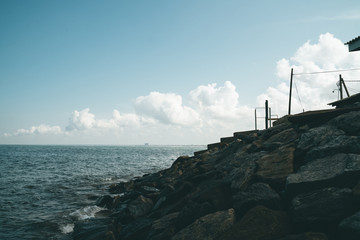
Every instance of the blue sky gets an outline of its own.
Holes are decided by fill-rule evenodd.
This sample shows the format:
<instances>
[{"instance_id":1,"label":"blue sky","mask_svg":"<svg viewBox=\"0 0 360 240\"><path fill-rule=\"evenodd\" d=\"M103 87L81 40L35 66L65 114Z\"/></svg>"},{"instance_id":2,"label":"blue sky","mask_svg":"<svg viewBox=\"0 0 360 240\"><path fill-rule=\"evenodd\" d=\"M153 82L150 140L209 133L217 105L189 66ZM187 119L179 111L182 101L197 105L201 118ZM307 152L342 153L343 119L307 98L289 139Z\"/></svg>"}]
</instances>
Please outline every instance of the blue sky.
<instances>
[{"instance_id":1,"label":"blue sky","mask_svg":"<svg viewBox=\"0 0 360 240\"><path fill-rule=\"evenodd\" d=\"M287 73L293 67L300 71L339 69L360 67L357 53L348 54L343 43L358 36L359 32L355 30L360 23L360 3L356 1L214 1L55 1L33 1L1 0L0 7L0 144L142 144L146 142L153 144L205 144L213 142L236 131L254 128L253 110L260 105L265 98L270 98L273 109L280 115L284 114L284 97L279 92L284 93L288 83ZM306 79L298 83L305 106L320 107L335 95L318 94L317 103L306 102L306 96L314 93L319 85L310 84L313 80ZM326 91L330 92L330 83L321 87L327 86ZM355 71L351 77L357 77L360 73ZM328 53L329 58L318 58ZM343 55L342 61L338 61L339 55ZM330 65L329 59L336 63ZM334 79L331 86L336 87Z\"/></svg>"}]
</instances>

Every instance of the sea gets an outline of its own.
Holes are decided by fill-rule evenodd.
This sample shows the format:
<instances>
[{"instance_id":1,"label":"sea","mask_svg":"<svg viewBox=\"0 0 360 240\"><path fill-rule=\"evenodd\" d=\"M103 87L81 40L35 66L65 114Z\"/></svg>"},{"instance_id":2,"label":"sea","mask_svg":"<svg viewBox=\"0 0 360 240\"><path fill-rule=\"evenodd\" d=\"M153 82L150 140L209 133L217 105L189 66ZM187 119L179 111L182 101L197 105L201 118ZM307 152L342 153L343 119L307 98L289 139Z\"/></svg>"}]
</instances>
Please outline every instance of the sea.
<instances>
[{"instance_id":1,"label":"sea","mask_svg":"<svg viewBox=\"0 0 360 240\"><path fill-rule=\"evenodd\" d=\"M58 239L65 240L72 239L72 234L75 222L95 217L96 213L104 209L95 205L96 199L103 195L108 194L108 189L111 184L127 181L140 176L167 168L180 156L186 155L192 156L195 151L204 150L205 146L192 145L186 146L154 146L150 145L138 146L73 146L51 145L0 145L0 239L4 240L17 239Z\"/></svg>"}]
</instances>

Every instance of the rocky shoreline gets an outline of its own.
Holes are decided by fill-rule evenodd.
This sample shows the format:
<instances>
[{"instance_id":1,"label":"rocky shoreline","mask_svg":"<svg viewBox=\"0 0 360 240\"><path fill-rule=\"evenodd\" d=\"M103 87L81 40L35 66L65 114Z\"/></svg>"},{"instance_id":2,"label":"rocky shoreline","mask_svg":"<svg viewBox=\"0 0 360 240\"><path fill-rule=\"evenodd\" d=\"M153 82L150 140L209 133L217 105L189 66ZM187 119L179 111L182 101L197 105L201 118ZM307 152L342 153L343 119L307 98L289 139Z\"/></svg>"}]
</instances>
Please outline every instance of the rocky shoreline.
<instances>
[{"instance_id":1,"label":"rocky shoreline","mask_svg":"<svg viewBox=\"0 0 360 240\"><path fill-rule=\"evenodd\" d=\"M143 240L217 239L221 240L246 239L278 240L313 239L360 239L360 108L315 117L302 114L297 117L285 117L276 122L275 126L265 130L240 133L230 141L217 145L192 157L184 156L178 158L169 169L110 186L109 194L98 199L96 205L108 208L96 218L76 223L73 234L73 239L100 239Z\"/></svg>"}]
</instances>

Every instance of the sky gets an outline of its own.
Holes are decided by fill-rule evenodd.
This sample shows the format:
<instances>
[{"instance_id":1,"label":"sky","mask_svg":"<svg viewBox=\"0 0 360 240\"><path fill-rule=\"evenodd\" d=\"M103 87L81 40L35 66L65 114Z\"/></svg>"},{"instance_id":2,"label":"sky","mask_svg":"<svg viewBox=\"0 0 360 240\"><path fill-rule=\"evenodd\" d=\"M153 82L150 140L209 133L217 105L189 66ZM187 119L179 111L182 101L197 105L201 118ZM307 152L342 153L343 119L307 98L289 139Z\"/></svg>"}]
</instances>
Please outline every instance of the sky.
<instances>
[{"instance_id":1,"label":"sky","mask_svg":"<svg viewBox=\"0 0 360 240\"><path fill-rule=\"evenodd\" d=\"M264 103L267 99L274 117L287 115L290 71L295 70L291 113L328 108L327 103L337 100L339 95L336 84L341 73L345 80L360 80L360 70L340 71L360 68L360 52L349 52L345 43L360 35L355 29L360 25L360 4L359 0L279 1L256 0L252 1L235 0L176 0L172 1L160 0L81 1L59 0L0 0L0 144L96 144L129 145L149 143L155 145L206 144L218 142L220 138L230 136L235 132L254 129L255 122L254 111L256 107L258 116L264 116ZM360 82L347 82L351 94L360 92ZM259 117L258 128L264 128L264 120ZM338 71L329 73L305 74L325 71Z\"/></svg>"}]
</instances>

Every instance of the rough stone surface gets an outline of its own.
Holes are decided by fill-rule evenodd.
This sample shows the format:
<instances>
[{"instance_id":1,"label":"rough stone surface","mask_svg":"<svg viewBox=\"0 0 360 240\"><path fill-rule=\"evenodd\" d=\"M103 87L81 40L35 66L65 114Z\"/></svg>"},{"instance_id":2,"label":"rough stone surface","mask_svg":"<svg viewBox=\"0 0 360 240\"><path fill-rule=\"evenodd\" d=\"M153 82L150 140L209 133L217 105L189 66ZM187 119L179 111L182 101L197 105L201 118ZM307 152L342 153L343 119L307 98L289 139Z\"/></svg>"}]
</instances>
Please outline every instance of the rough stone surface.
<instances>
[{"instance_id":1,"label":"rough stone surface","mask_svg":"<svg viewBox=\"0 0 360 240\"><path fill-rule=\"evenodd\" d=\"M219 211L205 216L200 218L193 223L174 235L170 240L190 240L188 239L197 240L212 240L218 239L219 236L230 228L233 224L235 220L234 209L230 209L223 211Z\"/></svg>"},{"instance_id":2,"label":"rough stone surface","mask_svg":"<svg viewBox=\"0 0 360 240\"><path fill-rule=\"evenodd\" d=\"M352 187L356 182L360 173L360 155L352 154L344 154L340 153L335 155L319 159L314 160L303 166L299 169L297 173L291 174L287 177L286 185L286 189L289 194L296 194L307 191L323 188L327 186Z\"/></svg>"},{"instance_id":3,"label":"rough stone surface","mask_svg":"<svg viewBox=\"0 0 360 240\"><path fill-rule=\"evenodd\" d=\"M348 239L360 239L360 212L357 212L357 213L345 219L340 222L339 226L342 232L342 235Z\"/></svg>"},{"instance_id":4,"label":"rough stone surface","mask_svg":"<svg viewBox=\"0 0 360 240\"><path fill-rule=\"evenodd\" d=\"M248 210L258 205L263 205L269 208L274 209L279 209L281 204L280 203L280 197L268 184L264 183L255 183L250 186L246 191L242 191L237 194L233 196L233 205L237 216L242 215Z\"/></svg>"},{"instance_id":5,"label":"rough stone surface","mask_svg":"<svg viewBox=\"0 0 360 240\"><path fill-rule=\"evenodd\" d=\"M328 238L325 233L311 232L307 232L305 233L293 235L289 235L285 237L278 239L279 240L328 240Z\"/></svg>"},{"instance_id":6,"label":"rough stone surface","mask_svg":"<svg viewBox=\"0 0 360 240\"><path fill-rule=\"evenodd\" d=\"M128 206L128 207L130 214L133 218L137 218L146 214L150 212L153 207L153 203L151 199L143 196L139 196L136 200L132 201Z\"/></svg>"},{"instance_id":7,"label":"rough stone surface","mask_svg":"<svg viewBox=\"0 0 360 240\"><path fill-rule=\"evenodd\" d=\"M348 135L360 135L360 120L359 122L360 116L360 111L354 111L352 112L346 113L337 117L334 119L330 121L330 124L342 130Z\"/></svg>"},{"instance_id":8,"label":"rough stone surface","mask_svg":"<svg viewBox=\"0 0 360 240\"><path fill-rule=\"evenodd\" d=\"M245 215L240 221L236 223L225 233L218 239L223 240L241 240L245 239L250 240L255 240L259 239L268 240L276 239L284 236L290 232L291 228L289 222L289 218L285 212L271 210L263 206L258 206L248 211Z\"/></svg>"},{"instance_id":9,"label":"rough stone surface","mask_svg":"<svg viewBox=\"0 0 360 240\"><path fill-rule=\"evenodd\" d=\"M292 200L292 206L293 221L296 223L303 224L310 228L319 227L320 229L324 226L331 223L335 223L345 217L349 215L356 208L356 204L353 197L351 189L326 188L318 190L301 194L296 197Z\"/></svg>"},{"instance_id":10,"label":"rough stone surface","mask_svg":"<svg viewBox=\"0 0 360 240\"><path fill-rule=\"evenodd\" d=\"M151 240L152 239L170 239L175 233L175 221L178 216L179 216L179 212L175 212L164 216L161 218L153 222L148 236L147 239Z\"/></svg>"},{"instance_id":11,"label":"rough stone surface","mask_svg":"<svg viewBox=\"0 0 360 240\"><path fill-rule=\"evenodd\" d=\"M280 188L285 185L286 178L289 174L293 172L294 152L295 148L292 146L284 146L273 152L264 156L255 162L258 164L258 169L256 173L256 177L265 182L270 184L273 188Z\"/></svg>"}]
</instances>

